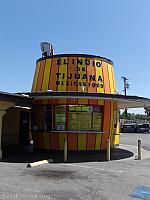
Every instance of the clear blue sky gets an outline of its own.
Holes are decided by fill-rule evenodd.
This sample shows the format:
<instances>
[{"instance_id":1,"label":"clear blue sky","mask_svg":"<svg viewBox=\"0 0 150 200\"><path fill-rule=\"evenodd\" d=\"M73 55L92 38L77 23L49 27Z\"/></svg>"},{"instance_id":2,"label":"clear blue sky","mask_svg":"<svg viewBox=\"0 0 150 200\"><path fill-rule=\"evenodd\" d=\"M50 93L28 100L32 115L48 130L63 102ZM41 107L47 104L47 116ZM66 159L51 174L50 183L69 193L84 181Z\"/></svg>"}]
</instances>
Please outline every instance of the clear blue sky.
<instances>
[{"instance_id":1,"label":"clear blue sky","mask_svg":"<svg viewBox=\"0 0 150 200\"><path fill-rule=\"evenodd\" d=\"M35 68L35 61L41 56L40 47L40 41L48 41L53 43L55 49L55 53L83 53L99 55L110 59L114 62L115 74L118 91L122 94L123 86L123 81L121 80L121 76L125 76L129 78L130 88L127 93L130 95L136 95L150 98L150 11L150 0L43 0L24 0L26 1L15 0L11 1L6 0L0 2L0 90L9 92L30 91Z\"/></svg>"}]
</instances>

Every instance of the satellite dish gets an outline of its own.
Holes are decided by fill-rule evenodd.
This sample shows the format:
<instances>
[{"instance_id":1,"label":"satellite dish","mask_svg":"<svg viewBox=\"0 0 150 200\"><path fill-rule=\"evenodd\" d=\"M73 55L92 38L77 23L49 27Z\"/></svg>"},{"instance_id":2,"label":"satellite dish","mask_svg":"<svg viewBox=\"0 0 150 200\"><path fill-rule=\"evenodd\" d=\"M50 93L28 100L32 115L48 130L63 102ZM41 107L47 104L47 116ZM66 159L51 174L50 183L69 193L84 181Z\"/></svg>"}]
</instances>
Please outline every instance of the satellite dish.
<instances>
[{"instance_id":1,"label":"satellite dish","mask_svg":"<svg viewBox=\"0 0 150 200\"><path fill-rule=\"evenodd\" d=\"M51 47L50 43L46 42L41 42L40 45L42 53L42 57L46 57L50 55L50 51Z\"/></svg>"}]
</instances>

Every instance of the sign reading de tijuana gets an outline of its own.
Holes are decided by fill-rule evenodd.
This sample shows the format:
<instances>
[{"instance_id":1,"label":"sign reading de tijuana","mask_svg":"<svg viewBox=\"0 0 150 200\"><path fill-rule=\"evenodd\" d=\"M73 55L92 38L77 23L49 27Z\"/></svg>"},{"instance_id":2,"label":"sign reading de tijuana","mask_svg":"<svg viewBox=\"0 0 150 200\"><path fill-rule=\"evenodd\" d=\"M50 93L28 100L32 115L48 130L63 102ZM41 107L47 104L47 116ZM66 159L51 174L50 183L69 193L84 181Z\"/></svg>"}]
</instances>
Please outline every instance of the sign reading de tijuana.
<instances>
[{"instance_id":1,"label":"sign reading de tijuana","mask_svg":"<svg viewBox=\"0 0 150 200\"><path fill-rule=\"evenodd\" d=\"M102 62L98 60L73 58L68 61L69 60L65 58L61 58L57 60L57 63L58 67L65 66L63 65L69 66L67 65L72 65L72 71L68 73L62 71L56 73L56 85L63 85L65 84L70 86L74 85L75 86L81 86L92 87L96 87L103 88L103 82L102 71L96 69L100 69L102 66ZM88 67L93 68L95 73L91 74L87 73L87 71ZM97 70L97 72L101 71L101 73L96 73Z\"/></svg>"}]
</instances>

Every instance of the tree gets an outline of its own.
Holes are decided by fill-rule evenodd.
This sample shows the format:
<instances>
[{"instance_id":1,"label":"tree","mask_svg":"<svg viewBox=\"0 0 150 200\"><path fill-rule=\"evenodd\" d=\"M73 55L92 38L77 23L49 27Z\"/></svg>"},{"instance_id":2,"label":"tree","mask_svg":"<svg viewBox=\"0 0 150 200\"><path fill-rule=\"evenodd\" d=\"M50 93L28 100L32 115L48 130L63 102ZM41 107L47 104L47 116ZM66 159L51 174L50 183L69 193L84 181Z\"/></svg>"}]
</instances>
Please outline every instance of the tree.
<instances>
[{"instance_id":1,"label":"tree","mask_svg":"<svg viewBox=\"0 0 150 200\"><path fill-rule=\"evenodd\" d=\"M150 122L150 115L137 114L133 113L127 113L127 117L126 119L125 110L124 112L120 114L120 118L122 119L133 120L149 120Z\"/></svg>"}]
</instances>

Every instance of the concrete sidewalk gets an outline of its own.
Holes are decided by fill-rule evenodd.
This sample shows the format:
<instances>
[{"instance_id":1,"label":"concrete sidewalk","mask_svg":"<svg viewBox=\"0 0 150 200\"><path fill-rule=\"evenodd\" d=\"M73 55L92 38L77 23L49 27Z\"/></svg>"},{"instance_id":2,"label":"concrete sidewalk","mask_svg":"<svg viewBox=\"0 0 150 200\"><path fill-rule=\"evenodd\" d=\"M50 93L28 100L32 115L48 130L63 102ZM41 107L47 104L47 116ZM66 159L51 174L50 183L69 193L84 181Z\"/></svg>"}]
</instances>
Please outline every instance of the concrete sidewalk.
<instances>
[{"instance_id":1,"label":"concrete sidewalk","mask_svg":"<svg viewBox=\"0 0 150 200\"><path fill-rule=\"evenodd\" d=\"M53 159L54 163L59 163L64 162L63 157L63 151L46 151L34 150L33 145L28 145L30 146L20 147L12 147L4 150L3 153L3 158L1 162L22 163L29 163L47 159ZM106 151L98 151L94 152L90 151L82 152L84 151L78 151L72 152L74 151L69 151L68 154L68 162L72 163L89 162L93 162L95 161L102 162L106 161ZM118 147L114 148L111 152L111 160L115 161L116 160L136 159L137 155L137 147L132 145L130 145L120 144ZM149 151L142 149L142 159L149 158L150 158L150 151Z\"/></svg>"},{"instance_id":2,"label":"concrete sidewalk","mask_svg":"<svg viewBox=\"0 0 150 200\"><path fill-rule=\"evenodd\" d=\"M132 156L126 159L137 159L138 151L138 150L137 146L134 145L120 144L119 147L120 148L133 153L133 156ZM150 158L150 151L146 150L142 148L141 149L141 155L142 159L145 159Z\"/></svg>"}]
</instances>

